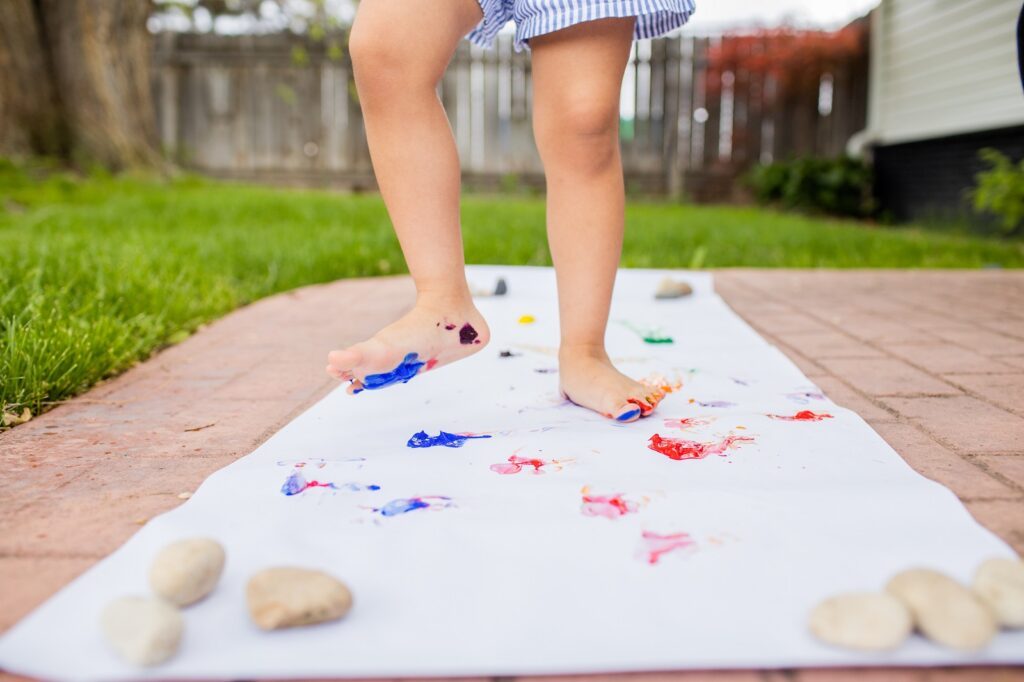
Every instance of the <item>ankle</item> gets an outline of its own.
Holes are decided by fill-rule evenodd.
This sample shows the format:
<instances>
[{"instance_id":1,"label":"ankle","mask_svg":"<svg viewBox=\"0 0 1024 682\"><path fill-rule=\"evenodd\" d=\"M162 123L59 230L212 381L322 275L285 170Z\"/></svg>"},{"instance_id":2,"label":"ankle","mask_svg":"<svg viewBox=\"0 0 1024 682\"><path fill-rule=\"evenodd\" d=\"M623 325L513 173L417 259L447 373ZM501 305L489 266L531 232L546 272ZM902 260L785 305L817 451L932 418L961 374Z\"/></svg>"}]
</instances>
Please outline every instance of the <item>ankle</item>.
<instances>
[{"instance_id":1,"label":"ankle","mask_svg":"<svg viewBox=\"0 0 1024 682\"><path fill-rule=\"evenodd\" d=\"M461 287L457 285L447 287L433 287L417 286L416 305L441 311L462 310L473 306L472 297L466 284Z\"/></svg>"},{"instance_id":2,"label":"ankle","mask_svg":"<svg viewBox=\"0 0 1024 682\"><path fill-rule=\"evenodd\" d=\"M567 343L563 341L559 348L559 361L582 359L591 359L603 361L608 361L609 357L603 344L597 343Z\"/></svg>"}]
</instances>

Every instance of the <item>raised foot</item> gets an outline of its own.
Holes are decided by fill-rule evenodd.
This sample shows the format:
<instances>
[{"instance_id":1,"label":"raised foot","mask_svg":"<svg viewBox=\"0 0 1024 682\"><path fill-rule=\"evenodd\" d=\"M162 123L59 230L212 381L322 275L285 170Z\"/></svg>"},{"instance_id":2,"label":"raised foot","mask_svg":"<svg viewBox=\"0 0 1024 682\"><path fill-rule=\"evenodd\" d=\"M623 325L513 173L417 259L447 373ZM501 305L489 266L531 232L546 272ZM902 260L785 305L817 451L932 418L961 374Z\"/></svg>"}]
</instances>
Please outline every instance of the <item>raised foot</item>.
<instances>
[{"instance_id":1,"label":"raised foot","mask_svg":"<svg viewBox=\"0 0 1024 682\"><path fill-rule=\"evenodd\" d=\"M613 366L605 351L596 349L575 350L562 348L559 355L560 388L563 395L572 402L620 422L631 422L649 415L665 395L660 388L648 386L621 373Z\"/></svg>"},{"instance_id":2,"label":"raised foot","mask_svg":"<svg viewBox=\"0 0 1024 682\"><path fill-rule=\"evenodd\" d=\"M419 373L449 364L481 350L489 342L489 330L483 318L468 299L461 302L419 302L409 313L380 331L370 339L345 349L332 351L328 356L327 372L338 379L351 381L348 392L353 394L366 390L376 390L399 383L406 383Z\"/></svg>"}]
</instances>

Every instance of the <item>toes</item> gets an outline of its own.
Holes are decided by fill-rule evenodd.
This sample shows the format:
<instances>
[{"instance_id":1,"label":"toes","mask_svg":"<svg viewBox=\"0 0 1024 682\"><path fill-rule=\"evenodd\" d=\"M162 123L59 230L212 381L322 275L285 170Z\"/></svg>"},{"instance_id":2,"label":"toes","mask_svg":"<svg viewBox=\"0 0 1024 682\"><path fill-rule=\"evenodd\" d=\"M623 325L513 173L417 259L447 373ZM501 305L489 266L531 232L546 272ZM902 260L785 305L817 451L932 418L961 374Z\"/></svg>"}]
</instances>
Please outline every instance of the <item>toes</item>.
<instances>
[{"instance_id":1,"label":"toes","mask_svg":"<svg viewBox=\"0 0 1024 682\"><path fill-rule=\"evenodd\" d=\"M623 423L627 423L635 421L643 415L643 411L638 405L631 402L626 402L611 413L616 421Z\"/></svg>"},{"instance_id":2,"label":"toes","mask_svg":"<svg viewBox=\"0 0 1024 682\"><path fill-rule=\"evenodd\" d=\"M341 373L350 372L363 362L363 354L358 350L353 347L348 349L331 351L328 355L328 362L330 366L336 369Z\"/></svg>"},{"instance_id":3,"label":"toes","mask_svg":"<svg viewBox=\"0 0 1024 682\"><path fill-rule=\"evenodd\" d=\"M346 388L347 394L354 395L364 390L364 385L361 381L357 380L352 380L350 385Z\"/></svg>"},{"instance_id":4,"label":"toes","mask_svg":"<svg viewBox=\"0 0 1024 682\"><path fill-rule=\"evenodd\" d=\"M641 399L633 398L628 399L627 402L634 405L641 410L641 416L644 417L648 416L652 412L653 412L661 398L652 399L649 395Z\"/></svg>"}]
</instances>

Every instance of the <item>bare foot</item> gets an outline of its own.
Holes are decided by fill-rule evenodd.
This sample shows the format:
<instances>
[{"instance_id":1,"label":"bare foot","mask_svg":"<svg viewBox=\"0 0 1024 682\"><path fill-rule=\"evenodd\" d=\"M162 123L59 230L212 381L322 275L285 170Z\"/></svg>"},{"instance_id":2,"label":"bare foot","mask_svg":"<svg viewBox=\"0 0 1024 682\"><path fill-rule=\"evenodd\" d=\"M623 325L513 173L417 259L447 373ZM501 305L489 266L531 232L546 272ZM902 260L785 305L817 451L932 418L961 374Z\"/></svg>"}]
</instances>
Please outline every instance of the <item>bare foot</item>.
<instances>
[{"instance_id":1,"label":"bare foot","mask_svg":"<svg viewBox=\"0 0 1024 682\"><path fill-rule=\"evenodd\" d=\"M561 392L569 401L621 422L631 422L650 414L665 395L663 389L646 385L623 374L616 369L603 349L591 347L579 347L567 348L563 346L559 353L559 371Z\"/></svg>"},{"instance_id":2,"label":"bare foot","mask_svg":"<svg viewBox=\"0 0 1024 682\"><path fill-rule=\"evenodd\" d=\"M398 383L405 383L419 373L457 361L482 349L489 342L489 328L468 297L463 300L437 300L421 297L409 313L380 331L370 339L342 350L331 351L328 356L327 372L338 379L351 381L348 392L354 394L366 389L379 389Z\"/></svg>"}]
</instances>

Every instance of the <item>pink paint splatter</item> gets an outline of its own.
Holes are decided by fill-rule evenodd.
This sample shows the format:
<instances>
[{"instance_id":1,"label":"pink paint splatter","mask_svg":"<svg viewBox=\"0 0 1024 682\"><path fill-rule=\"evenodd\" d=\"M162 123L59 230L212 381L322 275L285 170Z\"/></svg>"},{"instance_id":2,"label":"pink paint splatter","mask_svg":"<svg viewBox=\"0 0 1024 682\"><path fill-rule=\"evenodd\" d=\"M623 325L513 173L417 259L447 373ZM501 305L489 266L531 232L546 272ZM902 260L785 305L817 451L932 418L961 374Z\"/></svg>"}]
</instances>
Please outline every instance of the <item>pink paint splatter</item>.
<instances>
[{"instance_id":1,"label":"pink paint splatter","mask_svg":"<svg viewBox=\"0 0 1024 682\"><path fill-rule=\"evenodd\" d=\"M821 421L833 418L833 415L826 413L816 413L810 410L802 410L793 415L789 416L785 415L770 414L766 415L772 419L788 421Z\"/></svg>"},{"instance_id":2,"label":"pink paint splatter","mask_svg":"<svg viewBox=\"0 0 1024 682\"><path fill-rule=\"evenodd\" d=\"M560 460L547 460L536 458L525 458L514 454L510 456L506 462L491 464L490 469L496 473L504 475L518 474L525 468L529 467L533 468L532 474L545 474L544 467L551 465L555 466L552 470L556 471L561 469Z\"/></svg>"},{"instance_id":3,"label":"pink paint splatter","mask_svg":"<svg viewBox=\"0 0 1024 682\"><path fill-rule=\"evenodd\" d=\"M667 553L683 549L696 548L697 543L688 533L660 534L647 531L642 531L642 553L646 561L652 565L657 564L661 557Z\"/></svg>"},{"instance_id":4,"label":"pink paint splatter","mask_svg":"<svg viewBox=\"0 0 1024 682\"><path fill-rule=\"evenodd\" d=\"M675 460L702 459L712 454L724 456L726 451L740 443L754 441L753 437L730 435L717 442L700 442L674 438L665 438L655 433L649 440L648 448Z\"/></svg>"},{"instance_id":5,"label":"pink paint splatter","mask_svg":"<svg viewBox=\"0 0 1024 682\"><path fill-rule=\"evenodd\" d=\"M621 493L617 493L610 495L594 495L590 493L588 488L584 487L581 492L582 496L582 504L581 511L586 516L598 516L611 519L617 518L638 511L639 506L636 502L625 499Z\"/></svg>"},{"instance_id":6,"label":"pink paint splatter","mask_svg":"<svg viewBox=\"0 0 1024 682\"><path fill-rule=\"evenodd\" d=\"M690 417L692 418L669 419L664 419L664 426L668 428L673 428L681 430L687 430L698 427L707 425L714 421L714 417Z\"/></svg>"}]
</instances>

